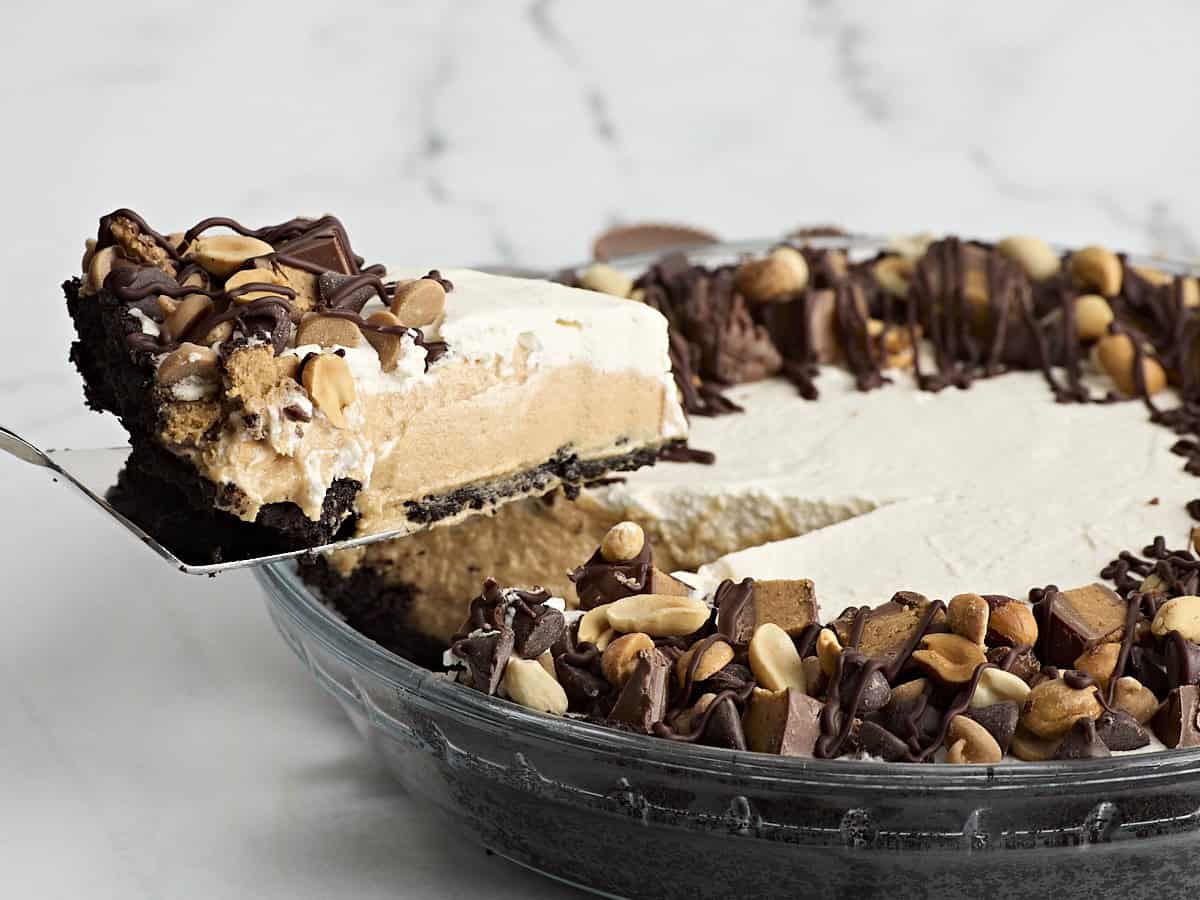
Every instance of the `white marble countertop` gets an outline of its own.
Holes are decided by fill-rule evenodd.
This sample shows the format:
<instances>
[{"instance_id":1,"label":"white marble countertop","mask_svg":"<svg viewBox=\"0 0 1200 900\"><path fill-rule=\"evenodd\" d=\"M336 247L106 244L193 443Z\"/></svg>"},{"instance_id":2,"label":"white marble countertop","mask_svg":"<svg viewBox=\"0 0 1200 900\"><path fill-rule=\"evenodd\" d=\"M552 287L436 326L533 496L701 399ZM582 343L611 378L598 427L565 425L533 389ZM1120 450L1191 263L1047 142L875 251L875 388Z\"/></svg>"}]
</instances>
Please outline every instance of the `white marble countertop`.
<instances>
[{"instance_id":1,"label":"white marble countertop","mask_svg":"<svg viewBox=\"0 0 1200 900\"><path fill-rule=\"evenodd\" d=\"M585 256L592 235L616 221L678 219L736 238L779 234L796 225L830 222L873 231L950 230L992 236L1020 230L1056 239L1200 257L1200 113L1189 95L1200 69L1192 44L1200 9L1180 4L1017 2L987 9L941 0L915 4L835 3L553 3L300 4L121 0L104 4L17 3L0 38L1 111L6 130L0 248L6 286L5 327L0 328L0 421L44 445L103 446L123 441L115 421L86 411L66 354L72 331L56 285L73 271L98 215L128 205L169 229L215 213L259 223L328 210L341 214L366 257L426 267L493 262L555 265ZM274 634L248 576L196 580L176 575L38 472L0 459L0 562L6 577L0 668L9 687L1 704L0 894L43 897L557 896L561 889L444 838L419 818Z\"/></svg>"}]
</instances>

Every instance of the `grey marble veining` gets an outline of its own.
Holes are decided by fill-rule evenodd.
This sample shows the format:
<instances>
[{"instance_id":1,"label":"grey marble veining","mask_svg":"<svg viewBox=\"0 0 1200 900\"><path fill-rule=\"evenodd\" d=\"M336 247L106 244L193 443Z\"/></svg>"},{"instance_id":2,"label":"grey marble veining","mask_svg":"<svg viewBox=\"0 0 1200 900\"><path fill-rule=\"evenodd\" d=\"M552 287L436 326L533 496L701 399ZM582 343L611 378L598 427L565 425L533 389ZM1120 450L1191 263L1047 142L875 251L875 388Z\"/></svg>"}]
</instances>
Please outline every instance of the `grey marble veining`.
<instances>
[{"instance_id":1,"label":"grey marble veining","mask_svg":"<svg viewBox=\"0 0 1200 900\"><path fill-rule=\"evenodd\" d=\"M9 4L0 38L0 119L6 123L0 240L7 301L0 337L0 421L49 446L119 444L119 426L84 409L78 380L65 359L71 332L57 285L78 268L83 241L103 212L131 205L168 230L220 212L258 223L307 212L337 211L368 258L426 267L494 262L553 266L582 258L595 234L614 222L666 218L708 227L729 238L779 234L797 225L830 222L873 231L955 230L986 236L1029 231L1051 239L1200 257L1200 113L1191 96L1200 75L1200 6L1021 0L1000 5L819 0L746 4L447 0L408 3L108 2ZM10 690L0 705L5 763L0 831L20 864L0 874L40 896L326 896L349 883L357 896L432 896L481 884L491 897L555 891L530 877L440 844L376 775L353 736L284 654L244 580L181 581L34 472L0 460L7 629L0 630L0 666Z\"/></svg>"}]
</instances>

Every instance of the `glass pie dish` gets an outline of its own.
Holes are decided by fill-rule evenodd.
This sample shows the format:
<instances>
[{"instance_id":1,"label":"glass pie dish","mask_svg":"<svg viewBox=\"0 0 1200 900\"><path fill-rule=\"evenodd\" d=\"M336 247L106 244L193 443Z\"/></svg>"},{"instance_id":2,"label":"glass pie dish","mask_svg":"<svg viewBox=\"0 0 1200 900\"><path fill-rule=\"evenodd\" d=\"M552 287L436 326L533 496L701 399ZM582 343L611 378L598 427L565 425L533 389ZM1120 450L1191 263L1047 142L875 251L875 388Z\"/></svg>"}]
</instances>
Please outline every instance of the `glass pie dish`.
<instances>
[{"instance_id":1,"label":"glass pie dish","mask_svg":"<svg viewBox=\"0 0 1200 900\"><path fill-rule=\"evenodd\" d=\"M1200 749L1132 755L1097 761L985 766L926 765L780 757L673 743L537 713L463 687L389 652L347 626L309 590L290 563L274 563L255 570L271 616L284 638L320 685L338 701L364 739L401 784L465 839L557 879L609 896L689 898L739 896L1002 898L1195 897L1200 890Z\"/></svg>"},{"instance_id":2,"label":"glass pie dish","mask_svg":"<svg viewBox=\"0 0 1200 900\"><path fill-rule=\"evenodd\" d=\"M255 570L277 628L320 685L336 699L390 772L448 828L506 858L565 882L608 896L688 898L744 896L935 898L1190 898L1200 895L1200 749L1119 755L1104 760L964 766L778 757L667 741L537 713L466 688L389 652L349 627L302 581L292 563L273 563ZM773 242L758 241L701 248L688 254L698 261L720 262L769 248ZM885 242L867 236L840 236L809 241L871 255ZM622 259L620 267L638 272L655 259L651 255ZM1186 267L1131 257L1131 262L1172 270Z\"/></svg>"}]
</instances>

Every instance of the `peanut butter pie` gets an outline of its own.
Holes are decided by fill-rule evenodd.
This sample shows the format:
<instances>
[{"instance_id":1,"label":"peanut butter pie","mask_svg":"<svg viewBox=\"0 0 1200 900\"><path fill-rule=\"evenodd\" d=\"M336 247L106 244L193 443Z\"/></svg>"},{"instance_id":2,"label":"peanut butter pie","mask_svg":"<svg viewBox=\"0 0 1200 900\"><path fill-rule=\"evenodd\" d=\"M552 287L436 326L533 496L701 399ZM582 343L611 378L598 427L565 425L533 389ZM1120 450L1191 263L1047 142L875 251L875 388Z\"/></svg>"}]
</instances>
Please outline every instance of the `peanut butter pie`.
<instances>
[{"instance_id":1,"label":"peanut butter pie","mask_svg":"<svg viewBox=\"0 0 1200 900\"><path fill-rule=\"evenodd\" d=\"M130 434L131 454L113 502L190 558L228 558L384 532L406 533L456 521L522 497L539 496L560 486L572 494L582 482L653 463L661 448L686 436L686 422L672 377L665 316L650 306L558 284L458 270L390 272L355 255L339 220L329 216L252 229L226 218L206 219L184 232L162 235L129 209L104 216L83 260L83 275L63 285L78 337L70 355L83 376L89 405L117 414Z\"/></svg>"},{"instance_id":2,"label":"peanut butter pie","mask_svg":"<svg viewBox=\"0 0 1200 900\"><path fill-rule=\"evenodd\" d=\"M790 755L968 763L1081 758L1200 744L1200 561L1192 547L1200 453L1200 287L1194 277L1096 246L1061 253L1037 238L1015 237L995 243L921 237L887 244L807 232L759 254L702 265L675 254L635 275L600 265L563 278L661 311L670 324L671 362L680 398L691 418L690 445L671 443L658 467L590 485L573 500L555 494L445 529L329 556L307 566L308 577L348 622L373 639L480 690L528 707L675 740Z\"/></svg>"}]
</instances>

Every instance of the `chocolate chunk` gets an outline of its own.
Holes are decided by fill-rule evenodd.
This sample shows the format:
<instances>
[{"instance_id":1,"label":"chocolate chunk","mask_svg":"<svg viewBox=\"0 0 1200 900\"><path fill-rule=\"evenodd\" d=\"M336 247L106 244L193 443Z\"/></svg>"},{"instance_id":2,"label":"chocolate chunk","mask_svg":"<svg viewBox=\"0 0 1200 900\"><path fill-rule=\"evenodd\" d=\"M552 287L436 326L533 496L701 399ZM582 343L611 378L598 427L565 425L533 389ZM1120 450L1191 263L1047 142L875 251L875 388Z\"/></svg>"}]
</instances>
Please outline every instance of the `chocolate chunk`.
<instances>
[{"instance_id":1,"label":"chocolate chunk","mask_svg":"<svg viewBox=\"0 0 1200 900\"><path fill-rule=\"evenodd\" d=\"M1162 656L1150 648L1136 646L1131 649L1125 673L1134 677L1158 696L1162 696L1168 693L1172 688L1169 682Z\"/></svg>"},{"instance_id":2,"label":"chocolate chunk","mask_svg":"<svg viewBox=\"0 0 1200 900\"><path fill-rule=\"evenodd\" d=\"M609 717L645 733L650 733L654 724L663 720L666 710L671 663L663 653L656 649L639 651L637 665L618 697Z\"/></svg>"},{"instance_id":3,"label":"chocolate chunk","mask_svg":"<svg viewBox=\"0 0 1200 900\"><path fill-rule=\"evenodd\" d=\"M939 735L943 714L930 700L926 681L922 679L915 682L910 682L892 689L892 695L887 704L869 718L906 741L915 739L922 745L927 745Z\"/></svg>"},{"instance_id":4,"label":"chocolate chunk","mask_svg":"<svg viewBox=\"0 0 1200 900\"><path fill-rule=\"evenodd\" d=\"M986 655L988 662L1003 668L1020 678L1028 683L1041 671L1042 666L1032 648L1021 650L1009 660L1013 648L1002 646L993 648L987 651Z\"/></svg>"},{"instance_id":5,"label":"chocolate chunk","mask_svg":"<svg viewBox=\"0 0 1200 900\"><path fill-rule=\"evenodd\" d=\"M585 611L636 594L645 593L653 571L650 546L647 541L638 557L627 562L613 563L604 559L598 549L585 564L575 569L569 576L575 586L580 608Z\"/></svg>"},{"instance_id":6,"label":"chocolate chunk","mask_svg":"<svg viewBox=\"0 0 1200 900\"><path fill-rule=\"evenodd\" d=\"M1149 735L1133 716L1122 710L1104 711L1096 722L1096 732L1099 737L1111 751L1128 751L1142 748L1150 743Z\"/></svg>"},{"instance_id":7,"label":"chocolate chunk","mask_svg":"<svg viewBox=\"0 0 1200 900\"><path fill-rule=\"evenodd\" d=\"M1126 614L1126 603L1120 596L1105 586L1097 583L1066 591L1047 591L1044 597L1034 608L1041 636L1039 654L1044 664L1069 668L1086 651L1102 643L1118 642L1122 639Z\"/></svg>"},{"instance_id":8,"label":"chocolate chunk","mask_svg":"<svg viewBox=\"0 0 1200 900\"><path fill-rule=\"evenodd\" d=\"M707 746L722 747L737 750L746 750L747 746L741 720L737 706L730 698L718 703L709 716L699 742Z\"/></svg>"},{"instance_id":9,"label":"chocolate chunk","mask_svg":"<svg viewBox=\"0 0 1200 900\"><path fill-rule=\"evenodd\" d=\"M503 676L505 667L513 649L513 632L506 628L498 631L467 637L454 642L451 648L453 653L465 661L470 678L470 686L489 695L494 694Z\"/></svg>"},{"instance_id":10,"label":"chocolate chunk","mask_svg":"<svg viewBox=\"0 0 1200 900\"><path fill-rule=\"evenodd\" d=\"M821 734L820 718L823 705L820 701L801 692L789 688L778 692L755 689L742 723L750 750L787 756L812 756L817 741Z\"/></svg>"},{"instance_id":11,"label":"chocolate chunk","mask_svg":"<svg viewBox=\"0 0 1200 900\"><path fill-rule=\"evenodd\" d=\"M1196 685L1187 685L1172 690L1154 718L1153 727L1158 738L1167 746L1171 748L1200 746L1200 688Z\"/></svg>"},{"instance_id":12,"label":"chocolate chunk","mask_svg":"<svg viewBox=\"0 0 1200 900\"><path fill-rule=\"evenodd\" d=\"M684 337L699 350L698 366L701 374L724 384L734 384L760 380L778 372L782 367L782 358L764 327L755 323L742 297L734 292L732 271L723 268L707 276L702 275L691 283L681 315L680 324Z\"/></svg>"},{"instance_id":13,"label":"chocolate chunk","mask_svg":"<svg viewBox=\"0 0 1200 900\"><path fill-rule=\"evenodd\" d=\"M755 626L770 623L777 625L792 637L797 637L811 624L817 622L817 608L813 583L809 578L788 580L754 580L752 597Z\"/></svg>"},{"instance_id":14,"label":"chocolate chunk","mask_svg":"<svg viewBox=\"0 0 1200 900\"><path fill-rule=\"evenodd\" d=\"M505 594L494 579L489 578L485 580L481 594L472 600L469 606L467 619L459 629L454 638L455 640L465 637L475 630L499 630L504 626L507 601Z\"/></svg>"},{"instance_id":15,"label":"chocolate chunk","mask_svg":"<svg viewBox=\"0 0 1200 900\"><path fill-rule=\"evenodd\" d=\"M276 257L280 263L315 273L334 272L346 275L358 274L359 269L344 232L337 225L327 229L307 234L276 247Z\"/></svg>"},{"instance_id":16,"label":"chocolate chunk","mask_svg":"<svg viewBox=\"0 0 1200 900\"><path fill-rule=\"evenodd\" d=\"M756 682L750 668L737 663L729 663L720 670L698 684L696 690L698 694L711 693L718 694L726 690L730 690L740 693L744 692L747 686Z\"/></svg>"},{"instance_id":17,"label":"chocolate chunk","mask_svg":"<svg viewBox=\"0 0 1200 900\"><path fill-rule=\"evenodd\" d=\"M755 607L752 600L754 587L754 581L748 578L736 583L727 579L720 584L714 594L713 602L717 612L716 622L717 632L723 635L735 646L748 644L757 625Z\"/></svg>"},{"instance_id":18,"label":"chocolate chunk","mask_svg":"<svg viewBox=\"0 0 1200 900\"><path fill-rule=\"evenodd\" d=\"M922 624L926 619L930 601L920 594L905 591L896 593L891 600L867 612L861 640L857 647L863 654L885 665L891 664L899 654L912 647ZM849 647L857 611L852 609L844 612L832 624L843 647ZM944 631L945 614L939 611L934 615L931 626L926 632Z\"/></svg>"},{"instance_id":19,"label":"chocolate chunk","mask_svg":"<svg viewBox=\"0 0 1200 900\"><path fill-rule=\"evenodd\" d=\"M558 657L555 661L555 671L559 682L567 695L571 709L589 709L595 701L610 691L609 683L605 679L594 674L585 668L571 664Z\"/></svg>"},{"instance_id":20,"label":"chocolate chunk","mask_svg":"<svg viewBox=\"0 0 1200 900\"><path fill-rule=\"evenodd\" d=\"M859 730L859 742L863 751L872 756L877 757L889 762L904 761L910 758L909 748L904 741L881 725L873 721L864 721Z\"/></svg>"},{"instance_id":21,"label":"chocolate chunk","mask_svg":"<svg viewBox=\"0 0 1200 900\"><path fill-rule=\"evenodd\" d=\"M890 699L891 689L886 677L879 669L877 663L873 663L866 657L854 650L848 650L843 654L844 660L839 694L843 702L843 709L851 710L858 715L876 711L884 707Z\"/></svg>"},{"instance_id":22,"label":"chocolate chunk","mask_svg":"<svg viewBox=\"0 0 1200 900\"><path fill-rule=\"evenodd\" d=\"M1016 701L1004 701L986 707L978 708L968 708L963 714L982 725L996 741L1003 753L1008 752L1019 721L1020 707Z\"/></svg>"},{"instance_id":23,"label":"chocolate chunk","mask_svg":"<svg viewBox=\"0 0 1200 900\"><path fill-rule=\"evenodd\" d=\"M1093 759L1109 757L1111 754L1110 750L1098 736L1095 721L1088 719L1081 719L1076 721L1060 745L1054 757L1058 760Z\"/></svg>"},{"instance_id":24,"label":"chocolate chunk","mask_svg":"<svg viewBox=\"0 0 1200 900\"><path fill-rule=\"evenodd\" d=\"M535 659L551 648L565 630L565 618L561 611L551 608L543 606L535 607L532 614L519 608L514 615L512 626L515 637L515 652L524 659Z\"/></svg>"},{"instance_id":25,"label":"chocolate chunk","mask_svg":"<svg viewBox=\"0 0 1200 900\"><path fill-rule=\"evenodd\" d=\"M142 266L130 264L113 268L105 280L103 287L119 299L126 300L152 297L154 289L178 289L178 281L156 266Z\"/></svg>"},{"instance_id":26,"label":"chocolate chunk","mask_svg":"<svg viewBox=\"0 0 1200 900\"><path fill-rule=\"evenodd\" d=\"M328 307L335 306L339 309L355 311L361 311L365 304L378 294L371 284L365 284L343 296L335 299L338 290L344 285L354 279L354 276L328 271L319 275L316 280L318 293L323 305Z\"/></svg>"},{"instance_id":27,"label":"chocolate chunk","mask_svg":"<svg viewBox=\"0 0 1200 900\"><path fill-rule=\"evenodd\" d=\"M1165 637L1163 647L1163 657L1169 689L1200 683L1200 646L1186 639L1178 632L1172 631Z\"/></svg>"}]
</instances>

